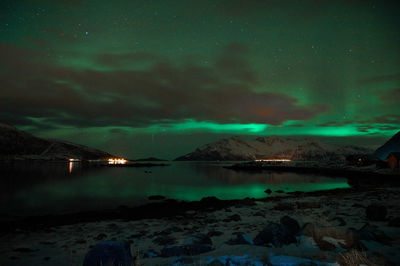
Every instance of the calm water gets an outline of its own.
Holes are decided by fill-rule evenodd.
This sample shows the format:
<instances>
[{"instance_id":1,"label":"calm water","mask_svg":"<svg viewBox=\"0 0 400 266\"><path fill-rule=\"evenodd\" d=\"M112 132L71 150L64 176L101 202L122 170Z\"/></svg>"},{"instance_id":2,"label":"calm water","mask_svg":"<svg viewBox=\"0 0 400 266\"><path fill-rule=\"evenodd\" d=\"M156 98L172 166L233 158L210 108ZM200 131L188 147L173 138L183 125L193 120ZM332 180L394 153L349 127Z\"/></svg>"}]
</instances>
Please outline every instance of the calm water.
<instances>
[{"instance_id":1,"label":"calm water","mask_svg":"<svg viewBox=\"0 0 400 266\"><path fill-rule=\"evenodd\" d=\"M25 215L68 212L112 208L122 205L133 205L146 203L148 195L163 195L171 198L187 200L198 200L206 196L215 196L222 199L239 199L247 197L261 198L267 196L264 192L268 187L272 190L297 191L308 191L349 187L345 178L334 178L317 175L301 175L293 173L273 173L268 172L256 173L237 172L222 168L223 164L204 162L171 162L170 166L164 167L142 168L92 168L84 167L79 163L24 163L0 164L1 177L0 184L0 212L1 216L18 215Z\"/></svg>"}]
</instances>

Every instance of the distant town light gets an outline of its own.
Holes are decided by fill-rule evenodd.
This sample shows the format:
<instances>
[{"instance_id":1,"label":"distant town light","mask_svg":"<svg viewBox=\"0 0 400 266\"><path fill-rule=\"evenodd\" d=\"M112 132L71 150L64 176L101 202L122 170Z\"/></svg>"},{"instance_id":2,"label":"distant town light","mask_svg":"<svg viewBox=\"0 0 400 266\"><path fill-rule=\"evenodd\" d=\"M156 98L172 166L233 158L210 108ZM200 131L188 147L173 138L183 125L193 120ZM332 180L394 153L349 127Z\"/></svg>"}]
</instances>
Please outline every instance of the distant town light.
<instances>
[{"instance_id":1,"label":"distant town light","mask_svg":"<svg viewBox=\"0 0 400 266\"><path fill-rule=\"evenodd\" d=\"M69 161L72 162L77 162L81 160L79 159L78 159L70 158Z\"/></svg>"},{"instance_id":2,"label":"distant town light","mask_svg":"<svg viewBox=\"0 0 400 266\"><path fill-rule=\"evenodd\" d=\"M289 162L292 160L290 159L257 159L254 161L259 162Z\"/></svg>"},{"instance_id":3,"label":"distant town light","mask_svg":"<svg viewBox=\"0 0 400 266\"><path fill-rule=\"evenodd\" d=\"M126 164L127 162L127 160L122 158L111 158L109 159L108 160L108 164Z\"/></svg>"}]
</instances>

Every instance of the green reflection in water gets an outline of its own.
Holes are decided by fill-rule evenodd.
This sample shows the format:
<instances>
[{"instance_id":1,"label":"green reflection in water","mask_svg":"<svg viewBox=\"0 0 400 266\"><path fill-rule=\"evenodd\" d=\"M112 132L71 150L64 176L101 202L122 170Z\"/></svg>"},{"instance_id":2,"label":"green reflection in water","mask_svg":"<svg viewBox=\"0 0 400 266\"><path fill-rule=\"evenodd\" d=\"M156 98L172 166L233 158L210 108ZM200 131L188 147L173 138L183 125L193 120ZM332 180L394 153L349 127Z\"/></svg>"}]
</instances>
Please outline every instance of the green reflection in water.
<instances>
[{"instance_id":1,"label":"green reflection in water","mask_svg":"<svg viewBox=\"0 0 400 266\"><path fill-rule=\"evenodd\" d=\"M146 203L148 195L163 195L169 198L193 201L208 196L215 196L222 199L262 198L268 196L264 191L269 188L273 191L282 190L286 192L299 191L314 191L349 187L345 179L311 175L300 175L293 173L247 173L237 172L222 168L220 164L178 163L173 162L170 167L151 169L151 174L144 172L150 169L126 168L103 168L74 175L75 170L80 168L74 167L70 176L67 164L65 168L66 175L61 177L59 171L53 174L47 173L51 177L41 182L18 188L15 193L9 196L6 200L1 202L1 210L5 213L44 213L71 212L110 208L114 208L121 205L129 206ZM37 180L41 178L31 172L29 180Z\"/></svg>"}]
</instances>

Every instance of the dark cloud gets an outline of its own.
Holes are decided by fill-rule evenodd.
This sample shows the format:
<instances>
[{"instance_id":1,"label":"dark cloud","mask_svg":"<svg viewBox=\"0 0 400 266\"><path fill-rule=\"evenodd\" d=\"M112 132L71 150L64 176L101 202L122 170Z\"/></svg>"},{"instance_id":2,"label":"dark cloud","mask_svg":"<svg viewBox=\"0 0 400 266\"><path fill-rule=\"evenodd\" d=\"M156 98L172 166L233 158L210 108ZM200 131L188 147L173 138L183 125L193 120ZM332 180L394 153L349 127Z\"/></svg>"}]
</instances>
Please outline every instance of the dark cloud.
<instances>
[{"instance_id":1,"label":"dark cloud","mask_svg":"<svg viewBox=\"0 0 400 266\"><path fill-rule=\"evenodd\" d=\"M95 59L96 63L107 66L122 66L131 65L135 63L154 62L160 61L164 61L167 59L164 57L153 53L145 52L131 52L133 53L113 54L98 54Z\"/></svg>"},{"instance_id":2,"label":"dark cloud","mask_svg":"<svg viewBox=\"0 0 400 266\"><path fill-rule=\"evenodd\" d=\"M360 85L366 85L373 84L390 81L400 82L400 73L394 73L396 74L391 74L375 76L363 79L359 81Z\"/></svg>"},{"instance_id":3,"label":"dark cloud","mask_svg":"<svg viewBox=\"0 0 400 266\"><path fill-rule=\"evenodd\" d=\"M400 130L400 115L389 114L385 115L378 116L365 120L352 120L334 121L330 121L316 125L322 127L340 127L348 125L352 125L356 127L359 132L367 132L379 130L380 131L385 131Z\"/></svg>"},{"instance_id":4,"label":"dark cloud","mask_svg":"<svg viewBox=\"0 0 400 266\"><path fill-rule=\"evenodd\" d=\"M20 117L28 116L42 118L42 123L81 126L146 126L154 123L179 122L189 119L222 123L258 123L276 125L288 120L307 120L329 109L328 105L319 104L307 105L300 105L296 98L288 95L274 92L253 92L252 87L259 82L257 76L247 63L248 49L240 44L232 44L225 47L210 66L199 65L194 62L187 62L181 65L172 63L167 60L154 62L147 70L125 70L103 71L85 70L81 71L71 68L52 65L48 62L39 63L41 55L10 46L3 46L0 50L4 59L2 63L3 68L0 77L2 112ZM117 64L122 60L148 59L157 60L157 55L141 54L134 56L130 54L126 59L119 55L101 55L103 62L111 64L115 57Z\"/></svg>"},{"instance_id":5,"label":"dark cloud","mask_svg":"<svg viewBox=\"0 0 400 266\"><path fill-rule=\"evenodd\" d=\"M384 104L388 104L392 105L395 103L400 103L400 88L394 88L396 89L392 89L384 91L377 91L376 93ZM400 105L399 106L398 104L397 109L400 110Z\"/></svg>"},{"instance_id":6,"label":"dark cloud","mask_svg":"<svg viewBox=\"0 0 400 266\"><path fill-rule=\"evenodd\" d=\"M50 5L68 7L77 7L83 5L85 2L87 5L88 1L86 0L23 0L20 2L28 4L45 5Z\"/></svg>"}]
</instances>

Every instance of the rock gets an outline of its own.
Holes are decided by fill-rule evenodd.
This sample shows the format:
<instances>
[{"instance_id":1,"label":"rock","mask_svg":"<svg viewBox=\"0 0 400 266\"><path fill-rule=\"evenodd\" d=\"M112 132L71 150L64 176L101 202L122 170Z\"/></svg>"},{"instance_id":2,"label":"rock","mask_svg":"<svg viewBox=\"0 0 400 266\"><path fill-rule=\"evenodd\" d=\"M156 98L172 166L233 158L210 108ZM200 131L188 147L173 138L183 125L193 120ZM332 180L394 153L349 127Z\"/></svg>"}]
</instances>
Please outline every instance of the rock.
<instances>
[{"instance_id":1,"label":"rock","mask_svg":"<svg viewBox=\"0 0 400 266\"><path fill-rule=\"evenodd\" d=\"M186 250L184 246L172 246L170 247L164 247L161 251L161 257L166 257L181 256L186 254Z\"/></svg>"},{"instance_id":2,"label":"rock","mask_svg":"<svg viewBox=\"0 0 400 266\"><path fill-rule=\"evenodd\" d=\"M43 241L39 242L40 244L47 245L55 245L56 243L57 242L47 241Z\"/></svg>"},{"instance_id":3,"label":"rock","mask_svg":"<svg viewBox=\"0 0 400 266\"><path fill-rule=\"evenodd\" d=\"M140 232L130 235L130 238L141 238L150 232L146 231L140 231Z\"/></svg>"},{"instance_id":4,"label":"rock","mask_svg":"<svg viewBox=\"0 0 400 266\"><path fill-rule=\"evenodd\" d=\"M84 259L83 266L103 265L118 266L129 266L133 264L133 259L130 250L130 244L125 241L105 241L97 244L87 253Z\"/></svg>"},{"instance_id":5,"label":"rock","mask_svg":"<svg viewBox=\"0 0 400 266\"><path fill-rule=\"evenodd\" d=\"M271 194L272 192L272 190L270 189L266 189L264 192L267 194Z\"/></svg>"},{"instance_id":6,"label":"rock","mask_svg":"<svg viewBox=\"0 0 400 266\"><path fill-rule=\"evenodd\" d=\"M148 251L144 253L143 258L151 258L158 257L159 255L156 251L152 250L148 250Z\"/></svg>"},{"instance_id":7,"label":"rock","mask_svg":"<svg viewBox=\"0 0 400 266\"><path fill-rule=\"evenodd\" d=\"M376 204L372 204L366 207L366 213L367 219L368 219L372 221L381 221L385 220L387 213L387 209L385 206Z\"/></svg>"},{"instance_id":8,"label":"rock","mask_svg":"<svg viewBox=\"0 0 400 266\"><path fill-rule=\"evenodd\" d=\"M210 263L206 264L209 266L225 266L226 264L217 259L213 259Z\"/></svg>"},{"instance_id":9,"label":"rock","mask_svg":"<svg viewBox=\"0 0 400 266\"><path fill-rule=\"evenodd\" d=\"M161 251L161 256L164 257L179 256L186 255L190 256L208 252L213 250L212 241L210 237L204 234L194 234L187 237L182 245L170 246L164 247Z\"/></svg>"},{"instance_id":10,"label":"rock","mask_svg":"<svg viewBox=\"0 0 400 266\"><path fill-rule=\"evenodd\" d=\"M336 222L337 224L337 226L345 226L346 224L345 220L341 217L336 217L332 219L329 221Z\"/></svg>"},{"instance_id":11,"label":"rock","mask_svg":"<svg viewBox=\"0 0 400 266\"><path fill-rule=\"evenodd\" d=\"M391 219L388 224L388 226L393 227L400 227L400 217L396 217L396 218Z\"/></svg>"},{"instance_id":12,"label":"rock","mask_svg":"<svg viewBox=\"0 0 400 266\"><path fill-rule=\"evenodd\" d=\"M321 204L317 202L296 202L296 205L298 209L306 209L317 208L321 208Z\"/></svg>"},{"instance_id":13,"label":"rock","mask_svg":"<svg viewBox=\"0 0 400 266\"><path fill-rule=\"evenodd\" d=\"M29 253L39 251L39 249L34 249L23 247L19 247L21 248L17 248L13 249L14 252L27 253Z\"/></svg>"},{"instance_id":14,"label":"rock","mask_svg":"<svg viewBox=\"0 0 400 266\"><path fill-rule=\"evenodd\" d=\"M273 210L286 211L290 210L294 210L294 204L290 203L278 203L277 205L273 207Z\"/></svg>"},{"instance_id":15,"label":"rock","mask_svg":"<svg viewBox=\"0 0 400 266\"><path fill-rule=\"evenodd\" d=\"M236 238L230 239L227 243L230 245L253 245L254 243L251 238L250 238L245 234L241 232L237 233L236 234Z\"/></svg>"},{"instance_id":16,"label":"rock","mask_svg":"<svg viewBox=\"0 0 400 266\"><path fill-rule=\"evenodd\" d=\"M204 245L212 245L212 241L211 238L204 234L201 233L190 235L188 238L187 237L184 243L187 245L199 244Z\"/></svg>"},{"instance_id":17,"label":"rock","mask_svg":"<svg viewBox=\"0 0 400 266\"><path fill-rule=\"evenodd\" d=\"M281 218L280 221L281 224L285 229L287 231L291 234L295 235L299 233L300 229L299 223L294 219L288 216L285 216Z\"/></svg>"},{"instance_id":18,"label":"rock","mask_svg":"<svg viewBox=\"0 0 400 266\"><path fill-rule=\"evenodd\" d=\"M219 221L217 219L213 218L207 218L205 219L204 220L205 225L206 224L211 224L216 223Z\"/></svg>"},{"instance_id":19,"label":"rock","mask_svg":"<svg viewBox=\"0 0 400 266\"><path fill-rule=\"evenodd\" d=\"M225 219L223 219L224 222L239 221L241 221L241 219L240 215L236 214L235 214L233 215L232 215L228 217Z\"/></svg>"},{"instance_id":20,"label":"rock","mask_svg":"<svg viewBox=\"0 0 400 266\"><path fill-rule=\"evenodd\" d=\"M301 234L305 236L312 237L316 234L316 228L314 224L312 223L308 223L304 224L301 230Z\"/></svg>"},{"instance_id":21,"label":"rock","mask_svg":"<svg viewBox=\"0 0 400 266\"><path fill-rule=\"evenodd\" d=\"M354 230L355 234L357 235L358 239L362 240L379 242L379 243L387 245L391 245L391 243L392 239L386 235L383 231L379 230L377 227L367 224L365 224L362 228L358 230Z\"/></svg>"},{"instance_id":22,"label":"rock","mask_svg":"<svg viewBox=\"0 0 400 266\"><path fill-rule=\"evenodd\" d=\"M162 235L154 239L153 240L152 242L157 244L161 246L170 245L175 244L176 243L176 239L173 237L166 235Z\"/></svg>"},{"instance_id":23,"label":"rock","mask_svg":"<svg viewBox=\"0 0 400 266\"><path fill-rule=\"evenodd\" d=\"M194 216L196 213L196 211L192 210L188 210L190 211L186 211L185 214L186 215L190 216Z\"/></svg>"},{"instance_id":24,"label":"rock","mask_svg":"<svg viewBox=\"0 0 400 266\"><path fill-rule=\"evenodd\" d=\"M311 223L306 223L301 230L301 234L305 236L312 237L316 243L321 245L322 248L328 248L326 249L332 248L327 244L323 242L323 237L328 237L340 240L344 240L344 243L342 245L339 241L339 244L342 248L349 249L365 250L367 249L363 246L354 230L350 230L344 231L341 229L333 226L321 227L317 227Z\"/></svg>"},{"instance_id":25,"label":"rock","mask_svg":"<svg viewBox=\"0 0 400 266\"><path fill-rule=\"evenodd\" d=\"M214 230L207 233L208 238L209 237L211 237L223 235L223 232L218 231Z\"/></svg>"},{"instance_id":26,"label":"rock","mask_svg":"<svg viewBox=\"0 0 400 266\"><path fill-rule=\"evenodd\" d=\"M321 239L318 239L314 241L316 242L316 243L319 248L323 251L334 251L336 250L336 246L333 244L325 240Z\"/></svg>"},{"instance_id":27,"label":"rock","mask_svg":"<svg viewBox=\"0 0 400 266\"><path fill-rule=\"evenodd\" d=\"M297 242L295 235L291 230L287 230L290 228L283 225L272 222L269 222L265 228L255 237L254 241L253 241L255 245L268 246L271 244L276 247L280 247L284 245L286 245Z\"/></svg>"},{"instance_id":28,"label":"rock","mask_svg":"<svg viewBox=\"0 0 400 266\"><path fill-rule=\"evenodd\" d=\"M103 233L101 233L99 234L93 239L98 241L102 240L107 237L107 235Z\"/></svg>"},{"instance_id":29,"label":"rock","mask_svg":"<svg viewBox=\"0 0 400 266\"><path fill-rule=\"evenodd\" d=\"M171 264L166 264L169 265L196 265L196 264L193 258L189 257L179 257L174 260L173 260Z\"/></svg>"},{"instance_id":30,"label":"rock","mask_svg":"<svg viewBox=\"0 0 400 266\"><path fill-rule=\"evenodd\" d=\"M118 225L114 223L111 223L107 225L108 228L114 230L118 230L119 228L119 226ZM80 231L83 231L83 229L79 228Z\"/></svg>"},{"instance_id":31,"label":"rock","mask_svg":"<svg viewBox=\"0 0 400 266\"><path fill-rule=\"evenodd\" d=\"M247 198L249 197L246 198L242 200L237 204L235 205L238 207L254 206L256 205L255 200L254 198Z\"/></svg>"},{"instance_id":32,"label":"rock","mask_svg":"<svg viewBox=\"0 0 400 266\"><path fill-rule=\"evenodd\" d=\"M166 199L166 197L161 195L152 195L147 198L150 200L162 200Z\"/></svg>"},{"instance_id":33,"label":"rock","mask_svg":"<svg viewBox=\"0 0 400 266\"><path fill-rule=\"evenodd\" d=\"M265 217L264 213L260 212L262 211L257 211L259 212L256 212L252 215L254 216L258 216L266 218Z\"/></svg>"}]
</instances>

